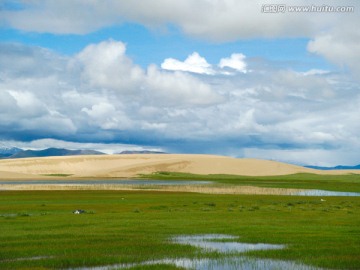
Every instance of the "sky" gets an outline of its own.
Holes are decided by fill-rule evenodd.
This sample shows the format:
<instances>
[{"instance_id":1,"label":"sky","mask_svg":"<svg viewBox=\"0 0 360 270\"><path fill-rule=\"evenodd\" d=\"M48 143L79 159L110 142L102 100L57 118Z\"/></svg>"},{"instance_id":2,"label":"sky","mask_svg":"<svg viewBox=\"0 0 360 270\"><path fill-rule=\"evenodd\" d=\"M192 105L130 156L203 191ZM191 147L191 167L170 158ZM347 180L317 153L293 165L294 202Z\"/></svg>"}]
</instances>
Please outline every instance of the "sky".
<instances>
[{"instance_id":1,"label":"sky","mask_svg":"<svg viewBox=\"0 0 360 270\"><path fill-rule=\"evenodd\" d=\"M174 153L195 153L275 160L303 165L333 166L338 164L353 165L360 163L360 9L360 2L355 0L321 0L317 1L301 0L282 1L234 0L90 0L0 0L0 145L20 147L26 149L42 149L50 147L99 150L108 153L116 153L126 150L153 150Z\"/></svg>"}]
</instances>

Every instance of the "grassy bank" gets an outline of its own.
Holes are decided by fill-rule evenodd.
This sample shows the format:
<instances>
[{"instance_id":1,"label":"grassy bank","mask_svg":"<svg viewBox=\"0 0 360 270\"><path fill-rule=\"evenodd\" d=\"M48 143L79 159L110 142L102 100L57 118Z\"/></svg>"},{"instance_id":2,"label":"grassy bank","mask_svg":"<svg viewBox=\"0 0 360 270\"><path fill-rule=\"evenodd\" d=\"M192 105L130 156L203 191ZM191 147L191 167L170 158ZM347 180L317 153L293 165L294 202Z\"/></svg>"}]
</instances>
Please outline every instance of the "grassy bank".
<instances>
[{"instance_id":1,"label":"grassy bank","mask_svg":"<svg viewBox=\"0 0 360 270\"><path fill-rule=\"evenodd\" d=\"M302 173L290 175L274 176L249 176L227 175L205 175L171 172L158 172L153 174L143 175L141 177L149 179L176 180L202 180L213 181L218 183L235 185L263 187L284 188L311 189L317 189L333 191L337 191L360 192L360 174L329 175L322 175Z\"/></svg>"},{"instance_id":2,"label":"grassy bank","mask_svg":"<svg viewBox=\"0 0 360 270\"><path fill-rule=\"evenodd\" d=\"M250 256L265 258L292 260L316 266L343 269L360 269L360 197L328 197L322 202L319 197L263 196L259 195L212 195L206 194L127 191L2 191L0 198L0 269L47 269L135 262L155 259L199 256L198 251L192 247L173 244L167 240L174 235L218 233L239 236L239 242L284 244L288 247L283 250L261 251L249 252ZM74 209L84 209L88 213L80 215L71 214ZM159 266L147 266L146 269L159 269ZM207 254L206 256L220 256L217 254ZM162 269L174 269L165 265Z\"/></svg>"}]
</instances>

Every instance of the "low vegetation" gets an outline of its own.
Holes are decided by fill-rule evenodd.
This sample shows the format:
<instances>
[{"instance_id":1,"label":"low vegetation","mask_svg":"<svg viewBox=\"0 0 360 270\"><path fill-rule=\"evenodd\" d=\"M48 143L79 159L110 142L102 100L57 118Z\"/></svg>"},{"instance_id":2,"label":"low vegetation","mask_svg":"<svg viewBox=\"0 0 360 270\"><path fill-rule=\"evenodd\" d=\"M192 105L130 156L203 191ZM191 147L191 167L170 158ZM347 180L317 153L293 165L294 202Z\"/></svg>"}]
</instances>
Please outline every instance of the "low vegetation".
<instances>
[{"instance_id":1,"label":"low vegetation","mask_svg":"<svg viewBox=\"0 0 360 270\"><path fill-rule=\"evenodd\" d=\"M197 248L173 243L168 239L177 235L205 234L216 233L238 236L241 242L258 243L285 244L287 248L283 250L251 251L247 255L253 257L289 260L316 266L334 269L360 269L360 197L307 197L263 195L221 195L171 192L137 191L73 191L2 191L0 198L0 269L64 269L76 267L140 262L148 260L180 257L184 258L223 256L215 253L201 254ZM134 269L174 269L173 265L136 266ZM350 178L344 181L340 180L338 184L348 191L356 182L351 183ZM87 213L78 215L73 214L74 209L83 209ZM313 180L306 180L301 176L290 176L298 179L300 183ZM221 180L234 184L239 180L229 178ZM264 181L271 186L270 179L261 179L257 181ZM244 181L256 181L250 178L243 178ZM336 181L334 180L316 179L320 181ZM283 178L285 183L292 180Z\"/></svg>"}]
</instances>

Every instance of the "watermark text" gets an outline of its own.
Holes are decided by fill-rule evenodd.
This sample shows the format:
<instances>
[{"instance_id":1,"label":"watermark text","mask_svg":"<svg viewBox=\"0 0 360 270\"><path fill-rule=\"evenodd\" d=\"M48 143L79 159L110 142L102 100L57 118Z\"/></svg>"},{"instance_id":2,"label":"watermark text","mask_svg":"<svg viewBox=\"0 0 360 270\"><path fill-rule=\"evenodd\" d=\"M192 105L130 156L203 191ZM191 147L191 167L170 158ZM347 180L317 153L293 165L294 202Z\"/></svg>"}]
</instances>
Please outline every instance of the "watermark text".
<instances>
[{"instance_id":1,"label":"watermark text","mask_svg":"<svg viewBox=\"0 0 360 270\"><path fill-rule=\"evenodd\" d=\"M261 8L261 12L266 13L321 13L349 13L354 12L354 6L341 6L321 5L295 6L283 4L264 4Z\"/></svg>"}]
</instances>

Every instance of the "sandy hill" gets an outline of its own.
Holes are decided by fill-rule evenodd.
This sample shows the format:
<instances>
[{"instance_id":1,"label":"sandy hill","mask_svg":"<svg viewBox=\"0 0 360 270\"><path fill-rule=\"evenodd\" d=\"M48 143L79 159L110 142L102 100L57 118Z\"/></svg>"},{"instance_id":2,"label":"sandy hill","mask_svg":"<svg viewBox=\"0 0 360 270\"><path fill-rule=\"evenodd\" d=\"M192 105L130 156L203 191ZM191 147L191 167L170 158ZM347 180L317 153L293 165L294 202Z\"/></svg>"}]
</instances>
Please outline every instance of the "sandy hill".
<instances>
[{"instance_id":1,"label":"sandy hill","mask_svg":"<svg viewBox=\"0 0 360 270\"><path fill-rule=\"evenodd\" d=\"M172 154L133 154L123 155L112 155L100 156L96 155L82 156L50 157L0 160L0 179L15 179L38 178L42 175L57 174L70 174L74 177L95 177L99 178L112 177L134 177L139 174L160 171L185 172L199 174L230 174L255 176L272 175L284 175L305 172L309 173L330 174L360 173L360 170L354 171L323 171L272 161L253 159L240 159L222 156L204 155Z\"/></svg>"}]
</instances>

